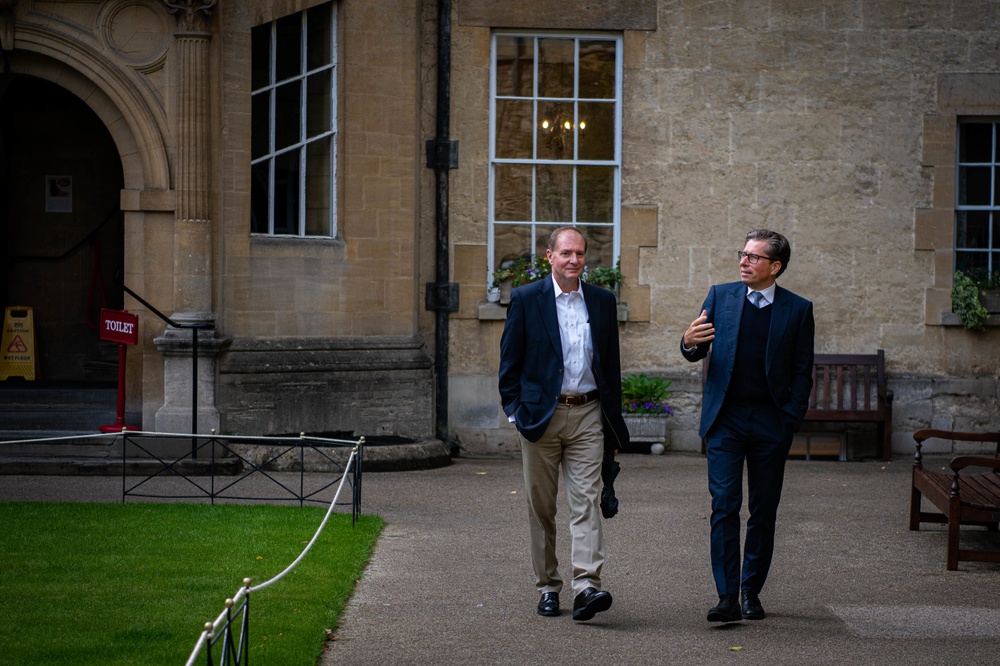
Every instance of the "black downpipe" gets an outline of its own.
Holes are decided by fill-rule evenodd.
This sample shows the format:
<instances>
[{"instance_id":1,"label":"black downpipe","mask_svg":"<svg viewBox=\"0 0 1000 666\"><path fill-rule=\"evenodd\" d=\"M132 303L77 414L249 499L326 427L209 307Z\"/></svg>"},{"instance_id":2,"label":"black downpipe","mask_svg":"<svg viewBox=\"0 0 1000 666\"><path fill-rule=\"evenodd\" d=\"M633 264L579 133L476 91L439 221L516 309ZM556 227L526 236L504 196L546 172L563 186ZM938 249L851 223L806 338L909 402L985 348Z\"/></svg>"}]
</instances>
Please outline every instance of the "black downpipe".
<instances>
[{"instance_id":1,"label":"black downpipe","mask_svg":"<svg viewBox=\"0 0 1000 666\"><path fill-rule=\"evenodd\" d=\"M436 186L436 260L435 283L427 286L427 308L436 310L435 351L436 392L435 419L436 437L450 447L448 423L449 337L449 313L458 310L458 284L449 283L450 266L449 257L449 169L457 167L457 143L450 142L451 0L438 0L438 44L436 122L436 137L428 143L428 166L435 168Z\"/></svg>"}]
</instances>

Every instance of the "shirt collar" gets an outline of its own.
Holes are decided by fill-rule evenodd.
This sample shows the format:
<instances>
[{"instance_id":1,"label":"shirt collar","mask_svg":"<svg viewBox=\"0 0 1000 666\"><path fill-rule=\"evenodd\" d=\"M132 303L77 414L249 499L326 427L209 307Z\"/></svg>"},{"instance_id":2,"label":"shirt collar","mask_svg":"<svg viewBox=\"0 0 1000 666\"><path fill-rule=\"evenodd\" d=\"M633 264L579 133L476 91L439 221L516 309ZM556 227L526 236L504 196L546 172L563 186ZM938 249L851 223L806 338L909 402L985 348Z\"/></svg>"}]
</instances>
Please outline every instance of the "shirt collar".
<instances>
[{"instance_id":1,"label":"shirt collar","mask_svg":"<svg viewBox=\"0 0 1000 666\"><path fill-rule=\"evenodd\" d=\"M557 298L561 295L569 296L575 293L580 294L581 298L583 296L582 291L582 280L578 280L578 285L576 290L569 292L563 292L562 289L556 280L554 274L549 274L553 285L555 297Z\"/></svg>"},{"instance_id":2,"label":"shirt collar","mask_svg":"<svg viewBox=\"0 0 1000 666\"><path fill-rule=\"evenodd\" d=\"M776 288L776 283L773 283L768 287L759 291L767 303L773 303L774 299L774 295ZM754 290L748 287L747 290L747 295Z\"/></svg>"}]
</instances>

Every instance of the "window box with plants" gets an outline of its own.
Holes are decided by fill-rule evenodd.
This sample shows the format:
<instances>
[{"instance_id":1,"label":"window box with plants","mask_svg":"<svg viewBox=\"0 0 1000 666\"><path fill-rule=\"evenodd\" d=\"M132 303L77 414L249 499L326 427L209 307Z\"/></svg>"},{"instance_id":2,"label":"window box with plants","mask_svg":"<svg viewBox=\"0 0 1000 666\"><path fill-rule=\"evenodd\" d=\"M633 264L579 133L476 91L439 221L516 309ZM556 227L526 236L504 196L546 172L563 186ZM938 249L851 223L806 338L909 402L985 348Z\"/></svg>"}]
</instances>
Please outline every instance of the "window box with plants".
<instances>
[{"instance_id":1,"label":"window box with plants","mask_svg":"<svg viewBox=\"0 0 1000 666\"><path fill-rule=\"evenodd\" d=\"M503 305L509 304L511 292L514 288L533 282L548 276L551 272L551 267L546 256L540 255L533 257L526 255L522 255L501 265L494 273L494 279L490 289L499 290L499 302Z\"/></svg>"},{"instance_id":2,"label":"window box with plants","mask_svg":"<svg viewBox=\"0 0 1000 666\"><path fill-rule=\"evenodd\" d=\"M990 276L980 269L974 269L970 271L957 271L954 277L951 295L953 312L957 315L967 330L982 331L991 314L1000 314L1000 272L995 272Z\"/></svg>"},{"instance_id":3,"label":"window box with plants","mask_svg":"<svg viewBox=\"0 0 1000 666\"><path fill-rule=\"evenodd\" d=\"M622 380L622 413L629 431L631 444L625 452L644 452L648 449L649 453L660 454L669 446L667 424L669 418L675 411L667 402L671 380L660 377L649 377L645 373L625 375Z\"/></svg>"}]
</instances>

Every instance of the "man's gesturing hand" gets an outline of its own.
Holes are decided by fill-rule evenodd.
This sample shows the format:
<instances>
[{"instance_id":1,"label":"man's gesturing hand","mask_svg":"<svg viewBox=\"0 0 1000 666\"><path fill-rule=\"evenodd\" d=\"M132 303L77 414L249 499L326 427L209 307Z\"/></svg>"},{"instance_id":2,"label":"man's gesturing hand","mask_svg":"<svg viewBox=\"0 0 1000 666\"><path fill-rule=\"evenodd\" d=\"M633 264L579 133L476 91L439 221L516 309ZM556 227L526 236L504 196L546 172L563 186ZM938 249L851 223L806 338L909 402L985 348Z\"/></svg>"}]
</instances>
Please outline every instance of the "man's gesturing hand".
<instances>
[{"instance_id":1,"label":"man's gesturing hand","mask_svg":"<svg viewBox=\"0 0 1000 666\"><path fill-rule=\"evenodd\" d=\"M715 328L713 324L707 321L707 311L703 310L700 316L692 322L685 332L683 337L683 341L685 349L691 349L700 344L708 342L714 339Z\"/></svg>"}]
</instances>

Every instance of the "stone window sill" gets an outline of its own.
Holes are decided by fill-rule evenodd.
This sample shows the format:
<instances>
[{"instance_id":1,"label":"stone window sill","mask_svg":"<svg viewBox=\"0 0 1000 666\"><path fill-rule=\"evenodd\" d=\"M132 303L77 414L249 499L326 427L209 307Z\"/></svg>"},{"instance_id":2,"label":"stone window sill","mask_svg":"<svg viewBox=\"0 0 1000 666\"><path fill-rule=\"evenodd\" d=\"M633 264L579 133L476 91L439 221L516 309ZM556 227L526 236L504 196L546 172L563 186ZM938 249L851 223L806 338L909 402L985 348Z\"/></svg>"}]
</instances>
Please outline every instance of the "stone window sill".
<instances>
[{"instance_id":1,"label":"stone window sill","mask_svg":"<svg viewBox=\"0 0 1000 666\"><path fill-rule=\"evenodd\" d=\"M941 321L942 326L952 327L953 326L962 327L963 325L959 317L952 312L942 312ZM987 327L1000 327L1000 313L991 313L990 318L983 324Z\"/></svg>"}]
</instances>

